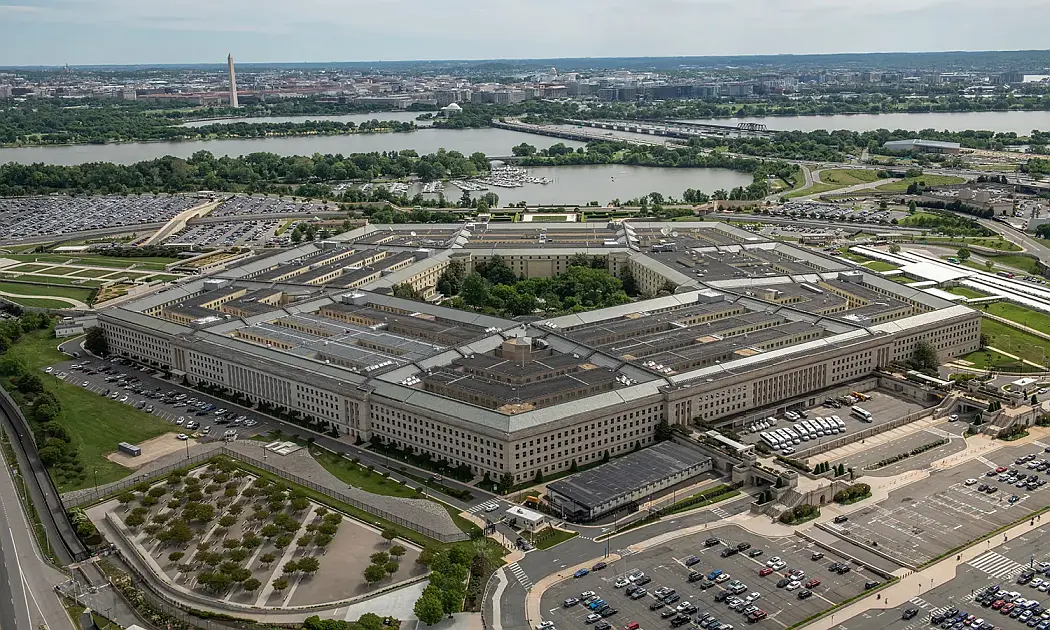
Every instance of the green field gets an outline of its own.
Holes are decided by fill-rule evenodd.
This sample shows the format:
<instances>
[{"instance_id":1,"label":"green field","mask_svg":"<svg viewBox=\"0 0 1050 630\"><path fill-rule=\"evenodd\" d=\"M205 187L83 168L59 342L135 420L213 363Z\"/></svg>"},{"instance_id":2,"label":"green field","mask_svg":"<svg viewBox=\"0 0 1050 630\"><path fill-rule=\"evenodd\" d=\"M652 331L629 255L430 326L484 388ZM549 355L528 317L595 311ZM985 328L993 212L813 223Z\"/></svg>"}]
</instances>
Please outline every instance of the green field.
<instances>
[{"instance_id":1,"label":"green field","mask_svg":"<svg viewBox=\"0 0 1050 630\"><path fill-rule=\"evenodd\" d=\"M864 264L864 266L874 271L880 272L896 270L900 268L899 266L887 262L876 260Z\"/></svg>"},{"instance_id":2,"label":"green field","mask_svg":"<svg viewBox=\"0 0 1050 630\"><path fill-rule=\"evenodd\" d=\"M39 284L31 284L8 282L0 281L0 291L22 295L30 296L51 297L65 297L82 301L82 302L89 303L94 292L90 289L67 286L46 286Z\"/></svg>"},{"instance_id":3,"label":"green field","mask_svg":"<svg viewBox=\"0 0 1050 630\"><path fill-rule=\"evenodd\" d=\"M96 256L67 255L30 253L31 254L7 254L3 257L24 262L49 262L55 264L60 264L75 261L71 263L88 266L127 268L135 264L136 268L163 271L166 264L179 261L175 258L145 257L141 258L127 258Z\"/></svg>"},{"instance_id":4,"label":"green field","mask_svg":"<svg viewBox=\"0 0 1050 630\"><path fill-rule=\"evenodd\" d=\"M923 182L926 187L966 183L966 179L960 177L930 174L925 174L914 178L905 178L898 181L885 183L876 187L875 190L886 192L906 192L911 183Z\"/></svg>"},{"instance_id":5,"label":"green field","mask_svg":"<svg viewBox=\"0 0 1050 630\"><path fill-rule=\"evenodd\" d=\"M893 281L901 284L908 285L916 282L920 282L920 280L911 278L901 275L897 275L890 278Z\"/></svg>"},{"instance_id":6,"label":"green field","mask_svg":"<svg viewBox=\"0 0 1050 630\"><path fill-rule=\"evenodd\" d=\"M968 298L980 298L987 297L988 294L965 287L959 286L955 286L946 290L950 293Z\"/></svg>"},{"instance_id":7,"label":"green field","mask_svg":"<svg viewBox=\"0 0 1050 630\"><path fill-rule=\"evenodd\" d=\"M566 222L568 218L564 215L533 215L530 221L535 223L554 222Z\"/></svg>"},{"instance_id":8,"label":"green field","mask_svg":"<svg viewBox=\"0 0 1050 630\"><path fill-rule=\"evenodd\" d=\"M1034 259L1026 256L1010 255L995 255L987 258L996 262L996 269L1001 265L1024 271L1029 274L1035 275L1039 275L1038 262Z\"/></svg>"},{"instance_id":9,"label":"green field","mask_svg":"<svg viewBox=\"0 0 1050 630\"><path fill-rule=\"evenodd\" d=\"M988 345L1004 352L1012 354L1044 366L1050 355L1050 342L1007 325L999 322L983 318L981 324L981 332L988 337ZM964 358L973 362L972 356L985 353L979 351Z\"/></svg>"},{"instance_id":10,"label":"green field","mask_svg":"<svg viewBox=\"0 0 1050 630\"><path fill-rule=\"evenodd\" d=\"M820 172L819 176L821 181L827 183L836 184L842 187L874 182L879 179L876 171L864 169L828 169Z\"/></svg>"},{"instance_id":11,"label":"green field","mask_svg":"<svg viewBox=\"0 0 1050 630\"><path fill-rule=\"evenodd\" d=\"M1035 369L1011 358L996 352L987 350L972 353L961 358L972 364L973 368L984 369L992 369L1002 371L1014 372L1033 371Z\"/></svg>"},{"instance_id":12,"label":"green field","mask_svg":"<svg viewBox=\"0 0 1050 630\"><path fill-rule=\"evenodd\" d=\"M1033 329L1050 333L1050 315L1037 311L1006 302L997 302L981 306L984 311Z\"/></svg>"},{"instance_id":13,"label":"green field","mask_svg":"<svg viewBox=\"0 0 1050 630\"><path fill-rule=\"evenodd\" d=\"M571 539L579 535L578 532L550 528L549 532L545 529L538 532L539 536L535 540L535 547L540 550L546 550L556 545Z\"/></svg>"},{"instance_id":14,"label":"green field","mask_svg":"<svg viewBox=\"0 0 1050 630\"><path fill-rule=\"evenodd\" d=\"M38 272L51 267L51 265L28 263L30 264L21 264L5 268L4 272L21 272L25 273L34 272Z\"/></svg>"},{"instance_id":15,"label":"green field","mask_svg":"<svg viewBox=\"0 0 1050 630\"><path fill-rule=\"evenodd\" d=\"M66 302L45 298L29 298L5 296L4 299L11 301L22 306L29 307L51 309L65 309L72 308L72 305Z\"/></svg>"},{"instance_id":16,"label":"green field","mask_svg":"<svg viewBox=\"0 0 1050 630\"><path fill-rule=\"evenodd\" d=\"M77 271L74 275L80 277L95 278L107 275L107 274L114 273L112 270L90 269L85 268Z\"/></svg>"},{"instance_id":17,"label":"green field","mask_svg":"<svg viewBox=\"0 0 1050 630\"><path fill-rule=\"evenodd\" d=\"M1011 242L1000 238L988 237L913 237L909 241L926 244L941 245L948 247L956 247L964 245L974 245L1001 251L1020 251L1022 248Z\"/></svg>"},{"instance_id":18,"label":"green field","mask_svg":"<svg viewBox=\"0 0 1050 630\"><path fill-rule=\"evenodd\" d=\"M137 443L173 431L173 425L137 410L128 405L119 403L53 377L44 377L44 385L59 399L62 410L57 420L69 433L77 447L87 478L76 483L60 484L56 481L59 491L63 492L93 486L94 480L91 471L97 471L98 483L103 484L118 480L130 474L131 470L107 460L104 456L117 450L117 444L122 441ZM11 347L8 354L17 357L30 369L40 369L47 365L67 360L67 356L55 349L59 341L51 337L52 331L37 331L23 337Z\"/></svg>"},{"instance_id":19,"label":"green field","mask_svg":"<svg viewBox=\"0 0 1050 630\"><path fill-rule=\"evenodd\" d=\"M377 473L369 471L366 467L354 463L329 451L321 449L312 449L311 453L316 461L336 477L350 486L375 494L407 498L420 498L420 494L412 488L388 479Z\"/></svg>"},{"instance_id":20,"label":"green field","mask_svg":"<svg viewBox=\"0 0 1050 630\"><path fill-rule=\"evenodd\" d=\"M784 195L784 197L789 199L811 195L815 195L826 192L842 188L843 186L839 184L821 183L814 182L809 188L805 189L795 190Z\"/></svg>"},{"instance_id":21,"label":"green field","mask_svg":"<svg viewBox=\"0 0 1050 630\"><path fill-rule=\"evenodd\" d=\"M71 277L63 277L41 276L34 274L23 274L19 276L12 274L7 274L0 272L0 277L5 279L43 285L52 285L82 287L97 287L105 282L101 280L94 280L85 278Z\"/></svg>"}]
</instances>

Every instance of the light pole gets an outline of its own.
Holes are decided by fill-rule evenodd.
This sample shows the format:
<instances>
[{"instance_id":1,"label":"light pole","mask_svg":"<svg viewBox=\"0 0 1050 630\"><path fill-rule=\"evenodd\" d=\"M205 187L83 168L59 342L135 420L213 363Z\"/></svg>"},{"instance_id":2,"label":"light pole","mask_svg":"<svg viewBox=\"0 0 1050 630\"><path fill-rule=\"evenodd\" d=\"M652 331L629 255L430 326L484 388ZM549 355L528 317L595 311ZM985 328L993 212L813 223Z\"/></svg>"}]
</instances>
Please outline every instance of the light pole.
<instances>
[{"instance_id":1,"label":"light pole","mask_svg":"<svg viewBox=\"0 0 1050 630\"><path fill-rule=\"evenodd\" d=\"M94 488L97 494L97 485L98 487L97 478L97 469L93 469Z\"/></svg>"}]
</instances>

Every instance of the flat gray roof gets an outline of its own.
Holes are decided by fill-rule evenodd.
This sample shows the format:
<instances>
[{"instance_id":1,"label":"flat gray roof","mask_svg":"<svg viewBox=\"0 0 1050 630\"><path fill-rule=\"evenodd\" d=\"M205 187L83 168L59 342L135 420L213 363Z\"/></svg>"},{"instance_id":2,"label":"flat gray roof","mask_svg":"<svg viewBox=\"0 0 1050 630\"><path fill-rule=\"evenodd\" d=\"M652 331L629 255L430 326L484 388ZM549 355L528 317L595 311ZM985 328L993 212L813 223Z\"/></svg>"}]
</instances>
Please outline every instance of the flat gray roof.
<instances>
[{"instance_id":1,"label":"flat gray roof","mask_svg":"<svg viewBox=\"0 0 1050 630\"><path fill-rule=\"evenodd\" d=\"M566 497L588 510L593 510L602 505L634 493L641 489L710 460L697 451L670 441L659 443L649 448L632 453L593 468L547 484L549 490Z\"/></svg>"}]
</instances>

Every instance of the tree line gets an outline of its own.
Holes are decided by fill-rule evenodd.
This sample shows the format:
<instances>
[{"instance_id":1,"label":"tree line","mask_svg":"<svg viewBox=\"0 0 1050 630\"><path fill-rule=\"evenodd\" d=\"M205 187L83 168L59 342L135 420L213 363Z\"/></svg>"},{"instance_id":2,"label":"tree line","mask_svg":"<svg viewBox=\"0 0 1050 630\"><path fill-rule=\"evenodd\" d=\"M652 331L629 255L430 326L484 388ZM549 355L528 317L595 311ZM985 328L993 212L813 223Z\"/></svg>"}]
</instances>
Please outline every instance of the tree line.
<instances>
[{"instance_id":1,"label":"tree line","mask_svg":"<svg viewBox=\"0 0 1050 630\"><path fill-rule=\"evenodd\" d=\"M466 178L486 173L489 167L487 157L479 151L467 156L459 152L442 150L421 156L413 150L344 154L315 154L311 156L285 156L261 152L237 157L225 156L217 157L207 151L198 151L187 159L170 156L126 165L101 162L67 166L41 163L27 165L12 163L0 165L0 196L60 193L83 194L114 194L140 192L184 192L204 190L255 193L287 193L287 186L347 180L395 179L415 176L425 181L449 177Z\"/></svg>"}]
</instances>

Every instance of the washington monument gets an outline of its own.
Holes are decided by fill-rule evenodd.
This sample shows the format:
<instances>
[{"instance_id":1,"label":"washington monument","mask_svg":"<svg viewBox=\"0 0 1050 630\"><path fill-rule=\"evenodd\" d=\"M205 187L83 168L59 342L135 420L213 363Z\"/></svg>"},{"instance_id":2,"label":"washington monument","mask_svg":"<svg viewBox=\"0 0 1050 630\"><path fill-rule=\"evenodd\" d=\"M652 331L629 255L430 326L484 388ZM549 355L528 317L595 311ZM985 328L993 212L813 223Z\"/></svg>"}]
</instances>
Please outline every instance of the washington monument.
<instances>
[{"instance_id":1,"label":"washington monument","mask_svg":"<svg viewBox=\"0 0 1050 630\"><path fill-rule=\"evenodd\" d=\"M228 68L230 88L229 102L231 107L235 108L239 107L234 64L232 53L228 55Z\"/></svg>"}]
</instances>

